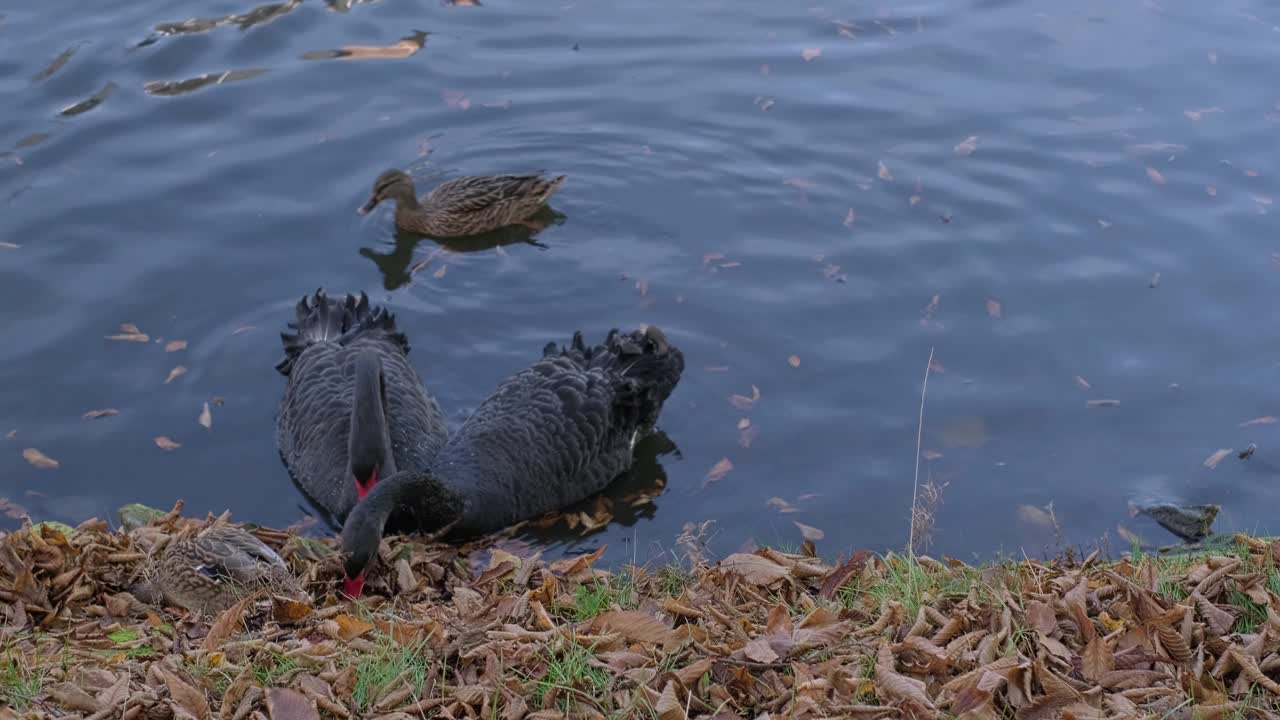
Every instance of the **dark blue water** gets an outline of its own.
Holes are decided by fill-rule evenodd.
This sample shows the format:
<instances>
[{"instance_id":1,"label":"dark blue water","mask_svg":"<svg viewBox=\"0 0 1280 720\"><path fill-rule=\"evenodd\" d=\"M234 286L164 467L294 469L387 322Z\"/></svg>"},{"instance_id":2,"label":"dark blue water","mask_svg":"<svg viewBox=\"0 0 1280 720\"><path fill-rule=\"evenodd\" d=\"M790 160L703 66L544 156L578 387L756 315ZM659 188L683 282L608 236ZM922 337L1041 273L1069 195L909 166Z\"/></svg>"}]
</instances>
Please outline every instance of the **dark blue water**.
<instances>
[{"instance_id":1,"label":"dark blue water","mask_svg":"<svg viewBox=\"0 0 1280 720\"><path fill-rule=\"evenodd\" d=\"M933 514L932 551L967 557L1044 549L1057 541L1035 509L1051 504L1065 541L1090 545L1127 529L1156 544L1173 538L1127 510L1131 500L1156 499L1223 504L1218 530L1270 531L1280 488L1280 425L1240 423L1280 413L1276 205L1280 12L1272 3L1038 2L864 3L510 2L461 7L430 0L301 1L254 8L248 1L9 2L0 8L0 336L0 444L0 494L38 518L74 522L135 500L281 525L303 516L273 444L280 332L304 292L364 290L396 311L420 371L456 421L550 341L654 322L685 352L689 368L661 419L665 436L641 448L638 471L611 494L618 521L591 535L555 530L535 536L554 552L608 545L614 559L648 559L672 550L684 524L712 520L711 548L729 552L749 542L799 544L797 521L825 531L820 550L899 547L907 543L922 376L932 348L919 480L945 487ZM389 210L357 217L375 175L391 166L410 168L423 184L462 174L547 170L571 177L553 204L564 220L538 236L546 250L518 242L443 245L394 233ZM407 38L399 57L352 58L347 46L391 46ZM1212 452L1253 444L1256 455L1204 466ZM121 323L134 323L149 342L111 341ZM42 470L23 459L36 447L61 466ZM706 474L725 458L733 468L710 483ZM81 413L105 407L120 414L86 421ZM211 430L196 420L211 402Z\"/></svg>"}]
</instances>

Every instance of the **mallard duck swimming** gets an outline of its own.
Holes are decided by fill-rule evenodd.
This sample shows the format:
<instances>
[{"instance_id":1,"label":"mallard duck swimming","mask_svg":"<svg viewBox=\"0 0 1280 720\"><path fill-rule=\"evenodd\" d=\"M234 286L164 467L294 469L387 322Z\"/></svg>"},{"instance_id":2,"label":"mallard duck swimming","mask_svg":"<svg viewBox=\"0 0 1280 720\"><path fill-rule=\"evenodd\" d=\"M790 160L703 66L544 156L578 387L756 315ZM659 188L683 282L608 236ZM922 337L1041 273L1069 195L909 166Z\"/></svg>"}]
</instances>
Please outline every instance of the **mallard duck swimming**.
<instances>
[{"instance_id":1,"label":"mallard duck swimming","mask_svg":"<svg viewBox=\"0 0 1280 720\"><path fill-rule=\"evenodd\" d=\"M449 528L460 535L487 532L564 507L599 492L631 466L636 441L653 427L667 398L676 387L684 367L683 355L655 326L625 334L612 330L603 344L588 348L578 332L568 348L546 345L541 359L506 380L474 411L426 469L405 471L381 481L350 513L342 531L346 594L356 598L360 593L389 519L410 520L417 531L427 532Z\"/></svg>"},{"instance_id":2,"label":"mallard duck swimming","mask_svg":"<svg viewBox=\"0 0 1280 720\"><path fill-rule=\"evenodd\" d=\"M305 297L297 304L293 333L281 334L286 356L276 367L288 380L277 420L277 445L293 483L336 529L353 506L382 478L401 470L415 470L425 466L447 440L447 423L439 405L426 389L407 357L409 347L406 337L396 329L394 316L382 307L370 305L366 294L331 300L319 289L311 299Z\"/></svg>"},{"instance_id":3,"label":"mallard duck swimming","mask_svg":"<svg viewBox=\"0 0 1280 720\"><path fill-rule=\"evenodd\" d=\"M375 181L370 199L357 212L362 215L371 211L382 201L390 199L396 203L395 219L397 226L406 231L437 238L460 237L479 234L519 223L538 230L542 228L529 220L549 199L567 178L563 175L547 178L543 174L459 177L439 185L419 201L413 179L401 170L392 169L384 172Z\"/></svg>"},{"instance_id":4,"label":"mallard duck swimming","mask_svg":"<svg viewBox=\"0 0 1280 720\"><path fill-rule=\"evenodd\" d=\"M134 595L144 602L158 603L163 602L206 615L217 614L259 589L268 588L291 595L301 595L301 587L283 560L276 553L250 533L233 526L220 525L208 528L192 538L176 540L163 549L148 569L148 577L132 589Z\"/></svg>"}]
</instances>

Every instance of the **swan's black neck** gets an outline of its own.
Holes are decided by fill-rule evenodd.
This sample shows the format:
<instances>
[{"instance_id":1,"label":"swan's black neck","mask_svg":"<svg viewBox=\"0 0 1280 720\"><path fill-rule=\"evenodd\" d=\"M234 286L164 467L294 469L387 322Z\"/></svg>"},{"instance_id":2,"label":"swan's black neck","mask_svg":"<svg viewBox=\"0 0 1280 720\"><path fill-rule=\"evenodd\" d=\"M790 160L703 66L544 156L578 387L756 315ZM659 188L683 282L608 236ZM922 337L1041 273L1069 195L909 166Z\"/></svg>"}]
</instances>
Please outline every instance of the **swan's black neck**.
<instances>
[{"instance_id":1,"label":"swan's black neck","mask_svg":"<svg viewBox=\"0 0 1280 720\"><path fill-rule=\"evenodd\" d=\"M380 477L392 474L396 470L390 447L390 441L385 409L386 393L380 358L375 350L371 348L363 351L356 357L349 445L350 471L357 486L358 494L362 497L372 489Z\"/></svg>"},{"instance_id":2,"label":"swan's black neck","mask_svg":"<svg viewBox=\"0 0 1280 720\"><path fill-rule=\"evenodd\" d=\"M398 522L421 532L429 532L443 528L459 519L463 511L463 498L429 471L395 473L378 483L350 512L342 529L342 549L345 556L344 567L349 595L358 596L364 581L365 570L372 564L388 521L395 514Z\"/></svg>"}]
</instances>

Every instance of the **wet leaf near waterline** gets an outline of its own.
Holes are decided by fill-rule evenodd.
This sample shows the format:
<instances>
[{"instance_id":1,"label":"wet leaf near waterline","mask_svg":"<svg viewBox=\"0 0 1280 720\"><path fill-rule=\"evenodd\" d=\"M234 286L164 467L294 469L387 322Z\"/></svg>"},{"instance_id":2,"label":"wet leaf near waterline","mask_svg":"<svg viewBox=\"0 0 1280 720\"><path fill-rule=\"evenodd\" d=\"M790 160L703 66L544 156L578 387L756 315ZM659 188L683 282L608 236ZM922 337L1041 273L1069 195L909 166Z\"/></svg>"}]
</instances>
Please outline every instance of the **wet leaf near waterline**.
<instances>
[{"instance_id":1,"label":"wet leaf near waterline","mask_svg":"<svg viewBox=\"0 0 1280 720\"><path fill-rule=\"evenodd\" d=\"M39 469L56 469L60 467L60 463L44 454L43 452L35 448L25 448L22 453L23 458L30 464Z\"/></svg>"},{"instance_id":2,"label":"wet leaf near waterline","mask_svg":"<svg viewBox=\"0 0 1280 720\"><path fill-rule=\"evenodd\" d=\"M853 227L855 222L856 216L854 209L850 207L847 211L847 213L843 221L843 225L846 227L851 228Z\"/></svg>"},{"instance_id":3,"label":"wet leaf near waterline","mask_svg":"<svg viewBox=\"0 0 1280 720\"><path fill-rule=\"evenodd\" d=\"M734 467L733 463L726 457L717 462L704 476L704 486L718 481L724 478Z\"/></svg>"},{"instance_id":4,"label":"wet leaf near waterline","mask_svg":"<svg viewBox=\"0 0 1280 720\"><path fill-rule=\"evenodd\" d=\"M172 340L167 342L164 348L166 352L174 352L186 349L189 343L185 340Z\"/></svg>"},{"instance_id":5,"label":"wet leaf near waterline","mask_svg":"<svg viewBox=\"0 0 1280 720\"><path fill-rule=\"evenodd\" d=\"M799 355L791 355L788 359L788 363L791 367L796 368L800 367L801 361Z\"/></svg>"},{"instance_id":6,"label":"wet leaf near waterline","mask_svg":"<svg viewBox=\"0 0 1280 720\"><path fill-rule=\"evenodd\" d=\"M1002 315L1002 304L998 301L990 298L986 300L986 309L989 316L993 319L1001 319Z\"/></svg>"},{"instance_id":7,"label":"wet leaf near waterline","mask_svg":"<svg viewBox=\"0 0 1280 720\"><path fill-rule=\"evenodd\" d=\"M1093 408L1112 407L1120 406L1120 401L1115 399L1093 399L1087 401L1087 407Z\"/></svg>"},{"instance_id":8,"label":"wet leaf near waterline","mask_svg":"<svg viewBox=\"0 0 1280 720\"><path fill-rule=\"evenodd\" d=\"M111 96L118 86L113 82L107 82L104 87L85 100L70 105L62 109L59 114L65 116L76 116L92 110L100 105Z\"/></svg>"},{"instance_id":9,"label":"wet leaf near waterline","mask_svg":"<svg viewBox=\"0 0 1280 720\"><path fill-rule=\"evenodd\" d=\"M21 505L7 498L0 497L0 514L15 520L22 520L30 516L27 509Z\"/></svg>"},{"instance_id":10,"label":"wet leaf near waterline","mask_svg":"<svg viewBox=\"0 0 1280 720\"><path fill-rule=\"evenodd\" d=\"M822 52L820 48L813 47L815 48L803 48L801 55L805 62L809 62L821 56Z\"/></svg>"},{"instance_id":11,"label":"wet leaf near waterline","mask_svg":"<svg viewBox=\"0 0 1280 720\"><path fill-rule=\"evenodd\" d=\"M1239 427L1245 427L1257 425L1266 425L1280 423L1280 419L1273 416L1264 416L1248 420L1239 424Z\"/></svg>"},{"instance_id":12,"label":"wet leaf near waterline","mask_svg":"<svg viewBox=\"0 0 1280 720\"><path fill-rule=\"evenodd\" d=\"M104 408L102 409L96 409L88 411L82 414L82 419L90 420L119 415L119 410L112 408Z\"/></svg>"},{"instance_id":13,"label":"wet leaf near waterline","mask_svg":"<svg viewBox=\"0 0 1280 720\"><path fill-rule=\"evenodd\" d=\"M1167 182L1162 173L1156 169L1148 166L1146 169L1146 173L1149 179L1154 183L1158 185L1165 185Z\"/></svg>"},{"instance_id":14,"label":"wet leaf near waterline","mask_svg":"<svg viewBox=\"0 0 1280 720\"><path fill-rule=\"evenodd\" d=\"M108 340L145 343L150 341L149 336L141 331L137 326L131 323L123 323L119 326L120 333L113 335L106 336Z\"/></svg>"},{"instance_id":15,"label":"wet leaf near waterline","mask_svg":"<svg viewBox=\"0 0 1280 720\"><path fill-rule=\"evenodd\" d=\"M1039 507L1028 505L1020 505L1017 509L1017 516L1018 520L1029 525L1047 529L1054 527L1054 520L1052 514L1044 509Z\"/></svg>"},{"instance_id":16,"label":"wet leaf near waterline","mask_svg":"<svg viewBox=\"0 0 1280 720\"><path fill-rule=\"evenodd\" d=\"M882 160L878 162L878 176L881 180L889 182L893 181L894 177L885 162Z\"/></svg>"},{"instance_id":17,"label":"wet leaf near waterline","mask_svg":"<svg viewBox=\"0 0 1280 720\"><path fill-rule=\"evenodd\" d=\"M212 417L209 403L205 401L201 412L198 417L198 423L206 429L211 429L212 423Z\"/></svg>"},{"instance_id":18,"label":"wet leaf near waterline","mask_svg":"<svg viewBox=\"0 0 1280 720\"><path fill-rule=\"evenodd\" d=\"M792 522L800 531L804 539L814 542L822 541L825 537L825 532L818 528L801 523L797 521Z\"/></svg>"},{"instance_id":19,"label":"wet leaf near waterline","mask_svg":"<svg viewBox=\"0 0 1280 720\"><path fill-rule=\"evenodd\" d=\"M169 384L174 380L183 375L189 370L184 366L180 365L171 369L163 383L165 384Z\"/></svg>"},{"instance_id":20,"label":"wet leaf near waterline","mask_svg":"<svg viewBox=\"0 0 1280 720\"><path fill-rule=\"evenodd\" d=\"M1083 376L1077 375L1074 379L1075 384L1081 389L1086 390L1090 390L1092 387L1090 383Z\"/></svg>"},{"instance_id":21,"label":"wet leaf near waterline","mask_svg":"<svg viewBox=\"0 0 1280 720\"><path fill-rule=\"evenodd\" d=\"M729 401L732 406L740 410L750 410L755 406L753 405L761 399L761 394L759 389L756 385L752 385L752 394L750 397L738 394L729 395Z\"/></svg>"},{"instance_id":22,"label":"wet leaf near waterline","mask_svg":"<svg viewBox=\"0 0 1280 720\"><path fill-rule=\"evenodd\" d=\"M1233 448L1221 448L1214 452L1203 461L1204 466L1211 469L1216 468L1219 463L1233 452Z\"/></svg>"},{"instance_id":23,"label":"wet leaf near waterline","mask_svg":"<svg viewBox=\"0 0 1280 720\"><path fill-rule=\"evenodd\" d=\"M155 96L176 96L190 93L211 86L221 85L257 77L268 72L268 68L253 68L242 70L230 70L205 74L184 80L174 81L154 81L146 83L143 88L147 94Z\"/></svg>"},{"instance_id":24,"label":"wet leaf near waterline","mask_svg":"<svg viewBox=\"0 0 1280 720\"><path fill-rule=\"evenodd\" d=\"M336 50L330 50L310 51L303 54L302 58L306 60L333 59L353 60L366 59L394 59L411 57L421 50L425 45L428 33L419 31L404 38L393 44L384 46L371 46L367 45L345 46Z\"/></svg>"},{"instance_id":25,"label":"wet leaf near waterline","mask_svg":"<svg viewBox=\"0 0 1280 720\"><path fill-rule=\"evenodd\" d=\"M181 444L166 436L159 436L154 439L154 444L163 450L170 451L180 448Z\"/></svg>"},{"instance_id":26,"label":"wet leaf near waterline","mask_svg":"<svg viewBox=\"0 0 1280 720\"><path fill-rule=\"evenodd\" d=\"M971 155L976 151L978 143L978 136L970 136L953 147L953 151L955 155L963 157Z\"/></svg>"}]
</instances>

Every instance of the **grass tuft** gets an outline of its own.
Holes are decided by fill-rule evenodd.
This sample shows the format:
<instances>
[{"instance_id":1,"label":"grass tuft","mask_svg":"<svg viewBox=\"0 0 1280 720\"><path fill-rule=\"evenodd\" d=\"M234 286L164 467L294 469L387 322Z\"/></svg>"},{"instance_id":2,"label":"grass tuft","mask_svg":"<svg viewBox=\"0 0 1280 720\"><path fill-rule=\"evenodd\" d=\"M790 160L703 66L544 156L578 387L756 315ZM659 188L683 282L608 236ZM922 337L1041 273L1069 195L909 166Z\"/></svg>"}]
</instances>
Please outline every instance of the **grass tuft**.
<instances>
[{"instance_id":1,"label":"grass tuft","mask_svg":"<svg viewBox=\"0 0 1280 720\"><path fill-rule=\"evenodd\" d=\"M576 703L575 697L585 696L604 709L610 688L610 678L607 670L593 664L593 656L590 651L574 643L568 643L562 652L545 655L546 674L536 682L533 692L534 706L541 706L545 697L554 689L561 690L563 702L562 709L568 713Z\"/></svg>"}]
</instances>

